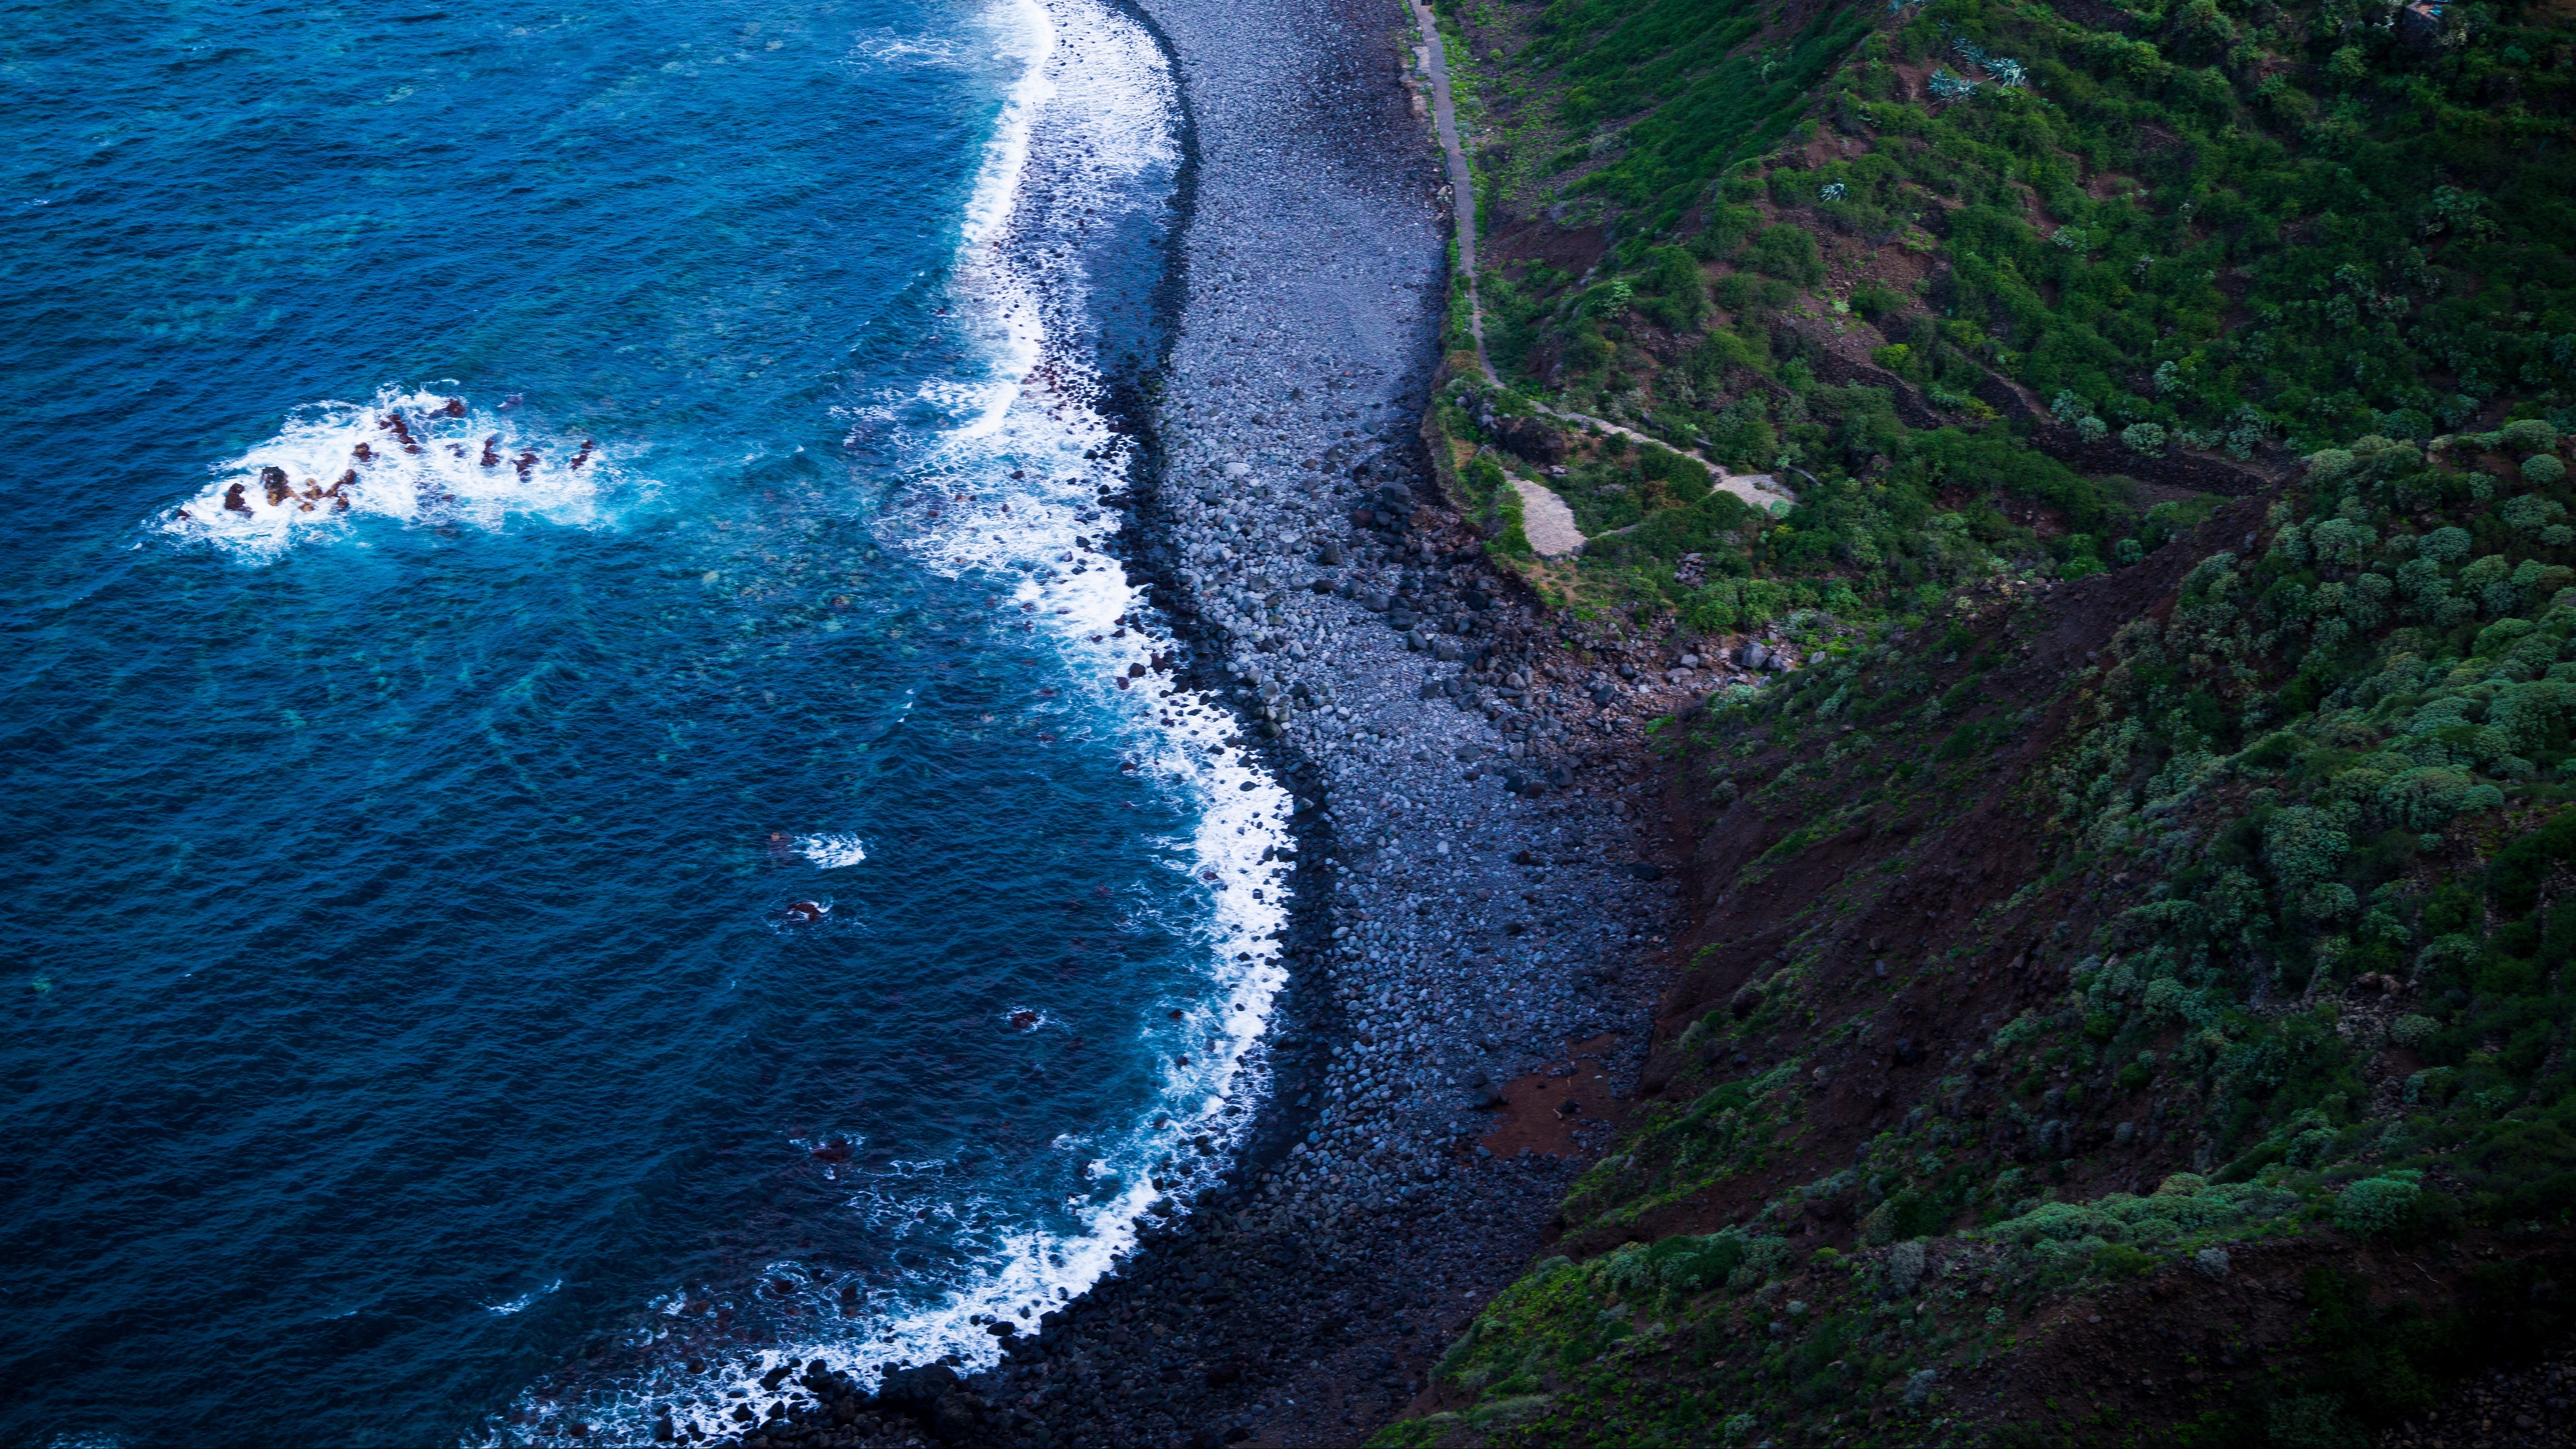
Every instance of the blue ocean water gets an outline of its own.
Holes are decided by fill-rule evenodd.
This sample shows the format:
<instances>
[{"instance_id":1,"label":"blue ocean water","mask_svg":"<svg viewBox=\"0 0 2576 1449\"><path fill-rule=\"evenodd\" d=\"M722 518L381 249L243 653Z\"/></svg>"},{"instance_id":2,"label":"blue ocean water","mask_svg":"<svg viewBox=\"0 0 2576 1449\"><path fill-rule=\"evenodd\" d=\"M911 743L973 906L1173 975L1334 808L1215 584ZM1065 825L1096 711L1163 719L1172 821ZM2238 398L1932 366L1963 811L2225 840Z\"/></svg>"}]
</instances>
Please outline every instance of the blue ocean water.
<instances>
[{"instance_id":1,"label":"blue ocean water","mask_svg":"<svg viewBox=\"0 0 2576 1449\"><path fill-rule=\"evenodd\" d=\"M989 1354L986 1316L1038 1313L1102 1272L1135 1214L1241 1117L1276 970L1278 790L1233 750L1217 709L1132 666L1166 647L1107 548L1129 448L1099 406L1102 358L1143 355L1178 153L1168 71L1135 21L1085 0L850 0L533 10L474 0L359 10L178 2L155 8L8 6L0 213L0 430L17 476L0 601L0 841L6 841L7 1159L0 1206L0 1442L374 1444L645 1438L656 1415L710 1428L773 1363Z\"/></svg>"}]
</instances>

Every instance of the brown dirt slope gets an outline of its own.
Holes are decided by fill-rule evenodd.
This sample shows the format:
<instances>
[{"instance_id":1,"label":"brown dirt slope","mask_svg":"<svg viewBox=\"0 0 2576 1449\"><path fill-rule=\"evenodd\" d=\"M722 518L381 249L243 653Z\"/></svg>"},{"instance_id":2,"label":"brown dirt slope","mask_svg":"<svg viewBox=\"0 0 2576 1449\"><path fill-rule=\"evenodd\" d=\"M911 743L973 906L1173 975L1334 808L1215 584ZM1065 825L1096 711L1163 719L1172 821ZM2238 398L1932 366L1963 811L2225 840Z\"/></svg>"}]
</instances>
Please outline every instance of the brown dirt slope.
<instances>
[{"instance_id":1,"label":"brown dirt slope","mask_svg":"<svg viewBox=\"0 0 2576 1449\"><path fill-rule=\"evenodd\" d=\"M2046 861L2030 783L2062 741L2078 678L2123 622L2168 611L2180 578L2207 553L2236 545L2260 522L2262 499L2238 501L2138 566L2029 595L1987 594L1962 624L1975 640L1948 652L1924 687L1937 692L1964 679L1977 659L1997 659L1978 684L1981 702L1956 717L1962 729L2002 720L2017 737L1967 768L1921 775L1928 787L1835 806L1833 797L1927 745L1919 738L1878 745L1801 788L1713 808L1703 767L1676 772L1673 804L1699 842L1693 868L1703 913L1682 954L1693 963L1661 1004L1659 1042L1642 1078L1642 1097L1686 1101L1714 1079L1748 1075L1794 1055L1822 1086L1810 1096L1805 1135L1762 1176L1731 1175L1691 1198L1597 1229L1575 1224L1563 1248L1577 1253L1740 1221L1781 1185L1820 1177L1852 1161L1855 1149L1918 1105L2006 1020L2064 990L2065 952L2047 946L2086 939L2120 881L2034 881ZM1748 1009L1762 982L1795 957L1807 973L1797 990L1815 1014L1750 1044L1683 1044L1690 1026L1714 1010ZM1817 740L1762 745L1727 769L1743 797L1818 758ZM2111 1180L2067 1186L2068 1196L2127 1188L2185 1166L2182 1149L2166 1143L2100 1168ZM1854 1224L1827 1211L1811 1214L1807 1230L1821 1241L1849 1242ZM1786 858L1764 859L1821 816L1837 826ZM1980 1081L1960 1109L1977 1116L1992 1090ZM2080 1130L2107 1140L2116 1124L2106 1117Z\"/></svg>"}]
</instances>

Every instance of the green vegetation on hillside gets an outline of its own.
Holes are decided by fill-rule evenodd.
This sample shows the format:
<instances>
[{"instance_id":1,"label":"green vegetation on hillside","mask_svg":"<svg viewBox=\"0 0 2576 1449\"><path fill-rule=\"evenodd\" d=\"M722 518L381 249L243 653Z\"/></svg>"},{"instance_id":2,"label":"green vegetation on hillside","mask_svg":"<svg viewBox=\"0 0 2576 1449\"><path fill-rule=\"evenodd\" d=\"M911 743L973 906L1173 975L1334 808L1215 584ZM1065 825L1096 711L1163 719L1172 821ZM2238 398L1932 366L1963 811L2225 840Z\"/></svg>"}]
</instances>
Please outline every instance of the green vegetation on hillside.
<instances>
[{"instance_id":1,"label":"green vegetation on hillside","mask_svg":"<svg viewBox=\"0 0 2576 1449\"><path fill-rule=\"evenodd\" d=\"M2120 29L2081 25L2045 7L1974 0L1817 10L1794 22L1751 0L1563 0L1544 7L1452 2L1442 10L1483 68L1485 133L1470 142L1488 197L1487 331L1512 391L1639 428L1739 472L1773 473L1800 503L1785 520L1684 517L1591 552L1583 595L1695 603L1671 564L1702 552L1710 581L1768 579L1767 607L1906 612L1935 590L1994 573L2077 575L2110 565L2147 502L2130 482L2189 456L2267 467L2369 435L2418 442L2523 416L2570 429L2566 390L2576 379L2576 155L2568 148L2568 28L2522 6L2455 6L2439 21L2349 0L2312 8L2195 3L2120 14ZM1476 414L1529 412L1508 395L1451 409L1452 435L1476 440ZM1596 264L1571 274L1546 236L1592 237ZM1577 437L1577 459L1598 469L1626 462Z\"/></svg>"},{"instance_id":2,"label":"green vegetation on hillside","mask_svg":"<svg viewBox=\"0 0 2576 1449\"><path fill-rule=\"evenodd\" d=\"M2576 530L2558 521L2573 500L2549 425L2524 421L2496 433L2455 436L2435 454L2382 438L2317 455L2301 487L2273 507L2271 545L2254 558L2217 552L2195 567L2169 620L2124 626L2089 705L2098 721L2071 744L2053 775L2058 828L2074 858L2139 864L2161 880L2155 899L2129 910L2112 933L2122 963L2084 983L2087 1007L2117 1022L2113 1052L2178 1020L2189 1028L2181 1051L2207 1080L2218 1148L2322 1167L2357 1150L2445 1170L2476 1220L2561 1219L2576 1209L2576 1065L2563 1050L2576 1004L2558 978L2576 948L2576 904L2550 905L2547 883L2576 858L2576 812L2567 812L2576 685ZM2282 1043L2297 1014L2266 1019L2264 1001L2332 1001L2365 976L2402 980L2410 989L2407 1014L2300 1055ZM2374 1102L2343 1062L2391 1040L2420 1063L2391 1104Z\"/></svg>"},{"instance_id":3,"label":"green vegetation on hillside","mask_svg":"<svg viewBox=\"0 0 2576 1449\"><path fill-rule=\"evenodd\" d=\"M1794 509L1760 512L1654 451L1582 433L1551 478L1590 534L1577 600L1655 599L1705 631L1780 624L1804 640L1807 666L1767 690L1730 693L1665 732L1686 780L1762 837L1710 896L1818 873L1827 880L1776 958L1736 963L1716 936L1701 961L1749 983L1662 1044L1665 1084L1565 1199L1566 1250L1494 1304L1441 1368L1455 1412L1393 1428L1384 1443L1751 1443L1800 1425L1860 1444L1917 1442L1943 1417L1955 1377L2037 1351L2046 1306L2162 1273L2222 1277L2238 1244L2372 1245L2454 1264L2460 1310L2375 1309L2335 1267L2308 1269L2303 1356L2270 1377L2175 1401L2156 1422L2027 1425L2024 1443L2341 1444L2431 1404L2444 1375L2566 1324L2541 1270L2513 1257L2576 1223L2576 493L2567 476L2576 336L2569 84L2576 26L2537 7L2225 4L2055 8L1964 0L1800 13L1741 2L1448 6L1487 74L1478 161L1496 206L1488 327L1507 388L1454 387L1439 422L1468 445L1538 401L1611 419L1797 491ZM1914 916L1916 871L1979 904L1919 953L1873 941L1885 993L1956 998L2045 979L1888 1112L1855 1159L1812 1160L1810 1091L1888 1037L1848 967L1857 921ZM2014 673L2022 643L2065 619L2048 583L2150 565L2180 585L2054 678ZM2038 863L1973 890L1902 843L1982 799L2005 802ZM2203 558L2147 560L2211 514L2210 480L2266 497ZM2104 1194L2146 1146L2190 1172ZM2450 1255L2468 1239L2507 1258L2480 1280ZM1863 868L1812 853L1858 839L1878 854ZM1804 1161L1813 1182L1754 1188Z\"/></svg>"}]
</instances>

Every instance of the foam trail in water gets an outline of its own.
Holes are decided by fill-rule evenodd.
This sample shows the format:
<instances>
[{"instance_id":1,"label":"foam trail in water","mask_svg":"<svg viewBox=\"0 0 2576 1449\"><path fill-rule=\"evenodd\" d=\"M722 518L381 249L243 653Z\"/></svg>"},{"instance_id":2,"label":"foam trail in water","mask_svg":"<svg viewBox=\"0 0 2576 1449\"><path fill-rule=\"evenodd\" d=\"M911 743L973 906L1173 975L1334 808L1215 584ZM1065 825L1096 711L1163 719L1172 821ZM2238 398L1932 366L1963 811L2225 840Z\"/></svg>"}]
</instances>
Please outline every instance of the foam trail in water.
<instances>
[{"instance_id":1,"label":"foam trail in water","mask_svg":"<svg viewBox=\"0 0 2576 1449\"><path fill-rule=\"evenodd\" d=\"M513 1316L534 1305L539 1299L560 1289L563 1281L557 1279L545 1286L501 1303L483 1305L487 1311L497 1316Z\"/></svg>"}]
</instances>

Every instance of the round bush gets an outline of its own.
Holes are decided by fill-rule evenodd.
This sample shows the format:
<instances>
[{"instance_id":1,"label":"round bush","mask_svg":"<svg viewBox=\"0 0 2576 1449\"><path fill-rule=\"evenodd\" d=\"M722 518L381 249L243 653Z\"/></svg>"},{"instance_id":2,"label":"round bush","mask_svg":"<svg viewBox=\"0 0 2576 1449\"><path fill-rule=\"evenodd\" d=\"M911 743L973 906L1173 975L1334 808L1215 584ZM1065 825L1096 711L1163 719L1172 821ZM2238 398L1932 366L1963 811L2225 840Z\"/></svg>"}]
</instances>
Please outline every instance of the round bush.
<instances>
[{"instance_id":1,"label":"round bush","mask_svg":"<svg viewBox=\"0 0 2576 1449\"><path fill-rule=\"evenodd\" d=\"M2508 500L2497 509L2497 516L2508 526L2522 532L2538 532L2566 514L2566 508L2557 501L2535 494L2524 494Z\"/></svg>"},{"instance_id":2,"label":"round bush","mask_svg":"<svg viewBox=\"0 0 2576 1449\"><path fill-rule=\"evenodd\" d=\"M2142 422L2129 425L2123 429L2120 436L2124 445L2133 451L2150 456L2161 454L2167 445L2168 435L2164 428L2154 423Z\"/></svg>"},{"instance_id":3,"label":"round bush","mask_svg":"<svg viewBox=\"0 0 2576 1449\"><path fill-rule=\"evenodd\" d=\"M2503 445L2515 451L2528 453L2551 451L2557 446L2558 436L2553 426L2545 420L2527 419L2506 424L2496 436Z\"/></svg>"},{"instance_id":4,"label":"round bush","mask_svg":"<svg viewBox=\"0 0 2576 1449\"><path fill-rule=\"evenodd\" d=\"M2439 564L2450 564L2466 557L2473 546L2472 536L2465 530L2452 525L2434 530L2425 536L2418 547L2422 556Z\"/></svg>"},{"instance_id":5,"label":"round bush","mask_svg":"<svg viewBox=\"0 0 2576 1449\"><path fill-rule=\"evenodd\" d=\"M2566 466L2552 453L2539 453L2525 459L2520 466L2522 477L2535 484L2549 486L2562 482L2567 476Z\"/></svg>"},{"instance_id":6,"label":"round bush","mask_svg":"<svg viewBox=\"0 0 2576 1449\"><path fill-rule=\"evenodd\" d=\"M2436 830L2461 811L2464 797L2475 783L2467 772L2439 767L2421 767L2404 771L2380 789L2377 800L2380 814L2392 827L2421 833Z\"/></svg>"},{"instance_id":7,"label":"round bush","mask_svg":"<svg viewBox=\"0 0 2576 1449\"><path fill-rule=\"evenodd\" d=\"M2171 978L2162 978L2148 984L2142 998L2142 1004L2147 1011L2159 1015L2171 1014L2179 1010L2185 991L2181 982Z\"/></svg>"},{"instance_id":8,"label":"round bush","mask_svg":"<svg viewBox=\"0 0 2576 1449\"><path fill-rule=\"evenodd\" d=\"M2388 1233L2402 1225L2420 1192L2416 1184L2398 1178L2368 1178L2351 1184L2337 1198L2335 1213L2338 1226L2355 1233Z\"/></svg>"},{"instance_id":9,"label":"round bush","mask_svg":"<svg viewBox=\"0 0 2576 1449\"><path fill-rule=\"evenodd\" d=\"M2325 1129L2312 1129L2295 1137L2288 1146L2285 1159L2293 1167L2306 1168L2316 1166L2331 1157L2337 1144L2337 1136L2333 1131Z\"/></svg>"}]
</instances>

